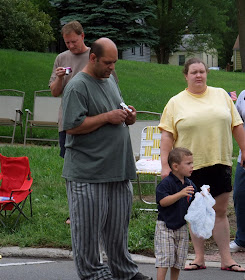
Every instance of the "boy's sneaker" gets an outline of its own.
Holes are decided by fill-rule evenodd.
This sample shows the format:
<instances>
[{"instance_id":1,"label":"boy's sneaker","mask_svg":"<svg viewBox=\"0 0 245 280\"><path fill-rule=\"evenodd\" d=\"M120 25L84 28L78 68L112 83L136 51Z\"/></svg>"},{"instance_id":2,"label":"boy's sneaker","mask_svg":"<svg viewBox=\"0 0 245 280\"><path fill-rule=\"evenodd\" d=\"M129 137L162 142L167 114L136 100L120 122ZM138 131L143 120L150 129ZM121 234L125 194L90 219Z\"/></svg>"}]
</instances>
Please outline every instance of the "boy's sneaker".
<instances>
[{"instance_id":1,"label":"boy's sneaker","mask_svg":"<svg viewBox=\"0 0 245 280\"><path fill-rule=\"evenodd\" d=\"M234 252L233 253L241 251L245 251L245 247L240 246L235 243L235 241L231 241L229 245L230 247L230 252Z\"/></svg>"},{"instance_id":2,"label":"boy's sneaker","mask_svg":"<svg viewBox=\"0 0 245 280\"><path fill-rule=\"evenodd\" d=\"M149 277L142 274L143 273L138 272L133 278L130 279L133 280L153 280L153 279Z\"/></svg>"}]
</instances>

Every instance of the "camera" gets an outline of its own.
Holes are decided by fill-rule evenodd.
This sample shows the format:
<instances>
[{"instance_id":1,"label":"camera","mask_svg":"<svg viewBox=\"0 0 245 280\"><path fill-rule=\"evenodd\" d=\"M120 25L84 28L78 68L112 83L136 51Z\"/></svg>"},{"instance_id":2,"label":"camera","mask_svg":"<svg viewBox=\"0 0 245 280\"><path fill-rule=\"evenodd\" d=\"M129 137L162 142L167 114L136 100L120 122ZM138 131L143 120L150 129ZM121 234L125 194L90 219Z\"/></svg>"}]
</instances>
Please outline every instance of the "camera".
<instances>
[{"instance_id":1,"label":"camera","mask_svg":"<svg viewBox=\"0 0 245 280\"><path fill-rule=\"evenodd\" d=\"M131 112L132 112L132 108L131 110L124 102L121 102L120 105L122 108L122 109L127 110Z\"/></svg>"},{"instance_id":2,"label":"camera","mask_svg":"<svg viewBox=\"0 0 245 280\"><path fill-rule=\"evenodd\" d=\"M71 67L64 67L66 68L62 68L66 70L65 73L67 75L69 75L72 71Z\"/></svg>"}]
</instances>

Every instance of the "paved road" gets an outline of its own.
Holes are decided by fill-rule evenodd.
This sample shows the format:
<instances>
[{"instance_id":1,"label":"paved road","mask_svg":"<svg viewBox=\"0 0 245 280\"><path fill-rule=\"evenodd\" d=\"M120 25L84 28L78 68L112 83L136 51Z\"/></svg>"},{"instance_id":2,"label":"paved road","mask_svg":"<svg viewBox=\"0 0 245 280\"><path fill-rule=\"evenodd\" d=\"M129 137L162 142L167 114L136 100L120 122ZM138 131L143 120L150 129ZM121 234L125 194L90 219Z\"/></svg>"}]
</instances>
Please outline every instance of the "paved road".
<instances>
[{"instance_id":1,"label":"paved road","mask_svg":"<svg viewBox=\"0 0 245 280\"><path fill-rule=\"evenodd\" d=\"M37 280L79 280L75 270L74 262L71 260L61 259L57 260L49 259L38 259L8 258L4 258L0 260L0 279L3 280Z\"/></svg>"},{"instance_id":2,"label":"paved road","mask_svg":"<svg viewBox=\"0 0 245 280\"><path fill-rule=\"evenodd\" d=\"M72 260L65 259L33 258L5 258L0 259L0 279L3 280L24 280L22 279L29 280L79 280L76 273L74 263ZM191 280L189 279L198 280L245 280L245 273L238 273L223 271L221 271L219 267L209 267L205 270L193 271L191 272L181 271L180 275L179 280ZM153 277L154 280L156 279L156 270L153 264L138 264L139 268L142 273L147 275Z\"/></svg>"}]
</instances>

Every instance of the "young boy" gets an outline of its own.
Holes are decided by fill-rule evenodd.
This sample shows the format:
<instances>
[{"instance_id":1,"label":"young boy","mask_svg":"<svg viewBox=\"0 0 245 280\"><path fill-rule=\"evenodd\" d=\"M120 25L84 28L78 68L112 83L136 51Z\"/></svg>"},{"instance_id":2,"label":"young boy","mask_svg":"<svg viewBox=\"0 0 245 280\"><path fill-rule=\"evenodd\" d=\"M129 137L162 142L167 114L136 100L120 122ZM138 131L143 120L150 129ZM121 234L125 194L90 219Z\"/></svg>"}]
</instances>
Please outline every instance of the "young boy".
<instances>
[{"instance_id":1,"label":"young boy","mask_svg":"<svg viewBox=\"0 0 245 280\"><path fill-rule=\"evenodd\" d=\"M189 235L187 225L184 217L190 204L190 202L196 190L196 188L192 181L186 178L190 176L193 170L193 159L192 154L188 149L182 148L175 148L169 153L168 162L171 169L171 173L158 184L156 191L156 201L158 205L158 219L156 224L155 237L155 250L157 273L157 280L165 280L168 268L169 266L171 269L171 280L175 280L178 279L180 269L184 268L188 252Z\"/></svg>"}]
</instances>

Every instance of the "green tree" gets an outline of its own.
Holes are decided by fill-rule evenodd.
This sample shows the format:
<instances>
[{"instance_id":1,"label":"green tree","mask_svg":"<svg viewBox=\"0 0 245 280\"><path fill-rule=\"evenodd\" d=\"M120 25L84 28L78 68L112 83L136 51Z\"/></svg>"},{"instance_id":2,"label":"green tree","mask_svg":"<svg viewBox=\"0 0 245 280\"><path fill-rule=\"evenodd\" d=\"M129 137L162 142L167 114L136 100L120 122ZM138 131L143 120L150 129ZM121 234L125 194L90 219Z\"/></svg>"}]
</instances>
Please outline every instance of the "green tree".
<instances>
[{"instance_id":1,"label":"green tree","mask_svg":"<svg viewBox=\"0 0 245 280\"><path fill-rule=\"evenodd\" d=\"M233 47L238 33L237 16L236 18L237 12L236 4L235 1L237 0L227 0L227 4L228 8L226 12L227 19L226 23L227 27L221 34L222 45L221 45L217 47L219 56L219 64L222 68L226 67L228 63L231 63L231 59L233 54Z\"/></svg>"},{"instance_id":2,"label":"green tree","mask_svg":"<svg viewBox=\"0 0 245 280\"><path fill-rule=\"evenodd\" d=\"M101 37L108 37L116 43L119 51L123 50L141 43L152 45L156 40L156 35L154 35L154 27L145 24L146 20L154 17L154 10L155 6L150 3L150 0L84 0L80 1L70 0L52 0L51 2L60 12L61 17L61 22L64 23L74 20L78 20L84 27L86 37L85 38L88 44Z\"/></svg>"},{"instance_id":3,"label":"green tree","mask_svg":"<svg viewBox=\"0 0 245 280\"><path fill-rule=\"evenodd\" d=\"M221 48L223 44L222 36L228 29L226 22L228 18L226 14L229 8L228 3L231 1L223 0L207 0L203 1L195 0L190 1L188 0L152 0L153 4L155 4L157 8L157 18L148 20L149 24L155 27L159 40L153 47L157 55L158 63L162 63L167 64L169 60L169 56L171 52L176 50L176 47L180 45L182 36L185 34L194 34L194 38L188 43L192 46L199 47L199 49L208 49Z\"/></svg>"},{"instance_id":4,"label":"green tree","mask_svg":"<svg viewBox=\"0 0 245 280\"><path fill-rule=\"evenodd\" d=\"M50 17L46 14L44 12L40 12L36 6L28 0L0 0L0 48L13 49L31 51L46 51L49 44L53 39L53 33L52 29L50 25Z\"/></svg>"},{"instance_id":5,"label":"green tree","mask_svg":"<svg viewBox=\"0 0 245 280\"><path fill-rule=\"evenodd\" d=\"M242 67L242 71L245 72L245 1L243 0L237 0L237 5L238 17L237 15L238 20L239 38L240 53L241 57Z\"/></svg>"},{"instance_id":6,"label":"green tree","mask_svg":"<svg viewBox=\"0 0 245 280\"><path fill-rule=\"evenodd\" d=\"M50 49L52 49L52 51L59 52L59 43L56 42L60 42L61 39L63 43L63 39L60 33L60 16L58 12L55 7L52 6L49 0L30 0L34 5L38 6L39 11L41 11L49 15L51 19L50 24L53 30L53 34L55 38L54 42L50 45Z\"/></svg>"}]
</instances>

